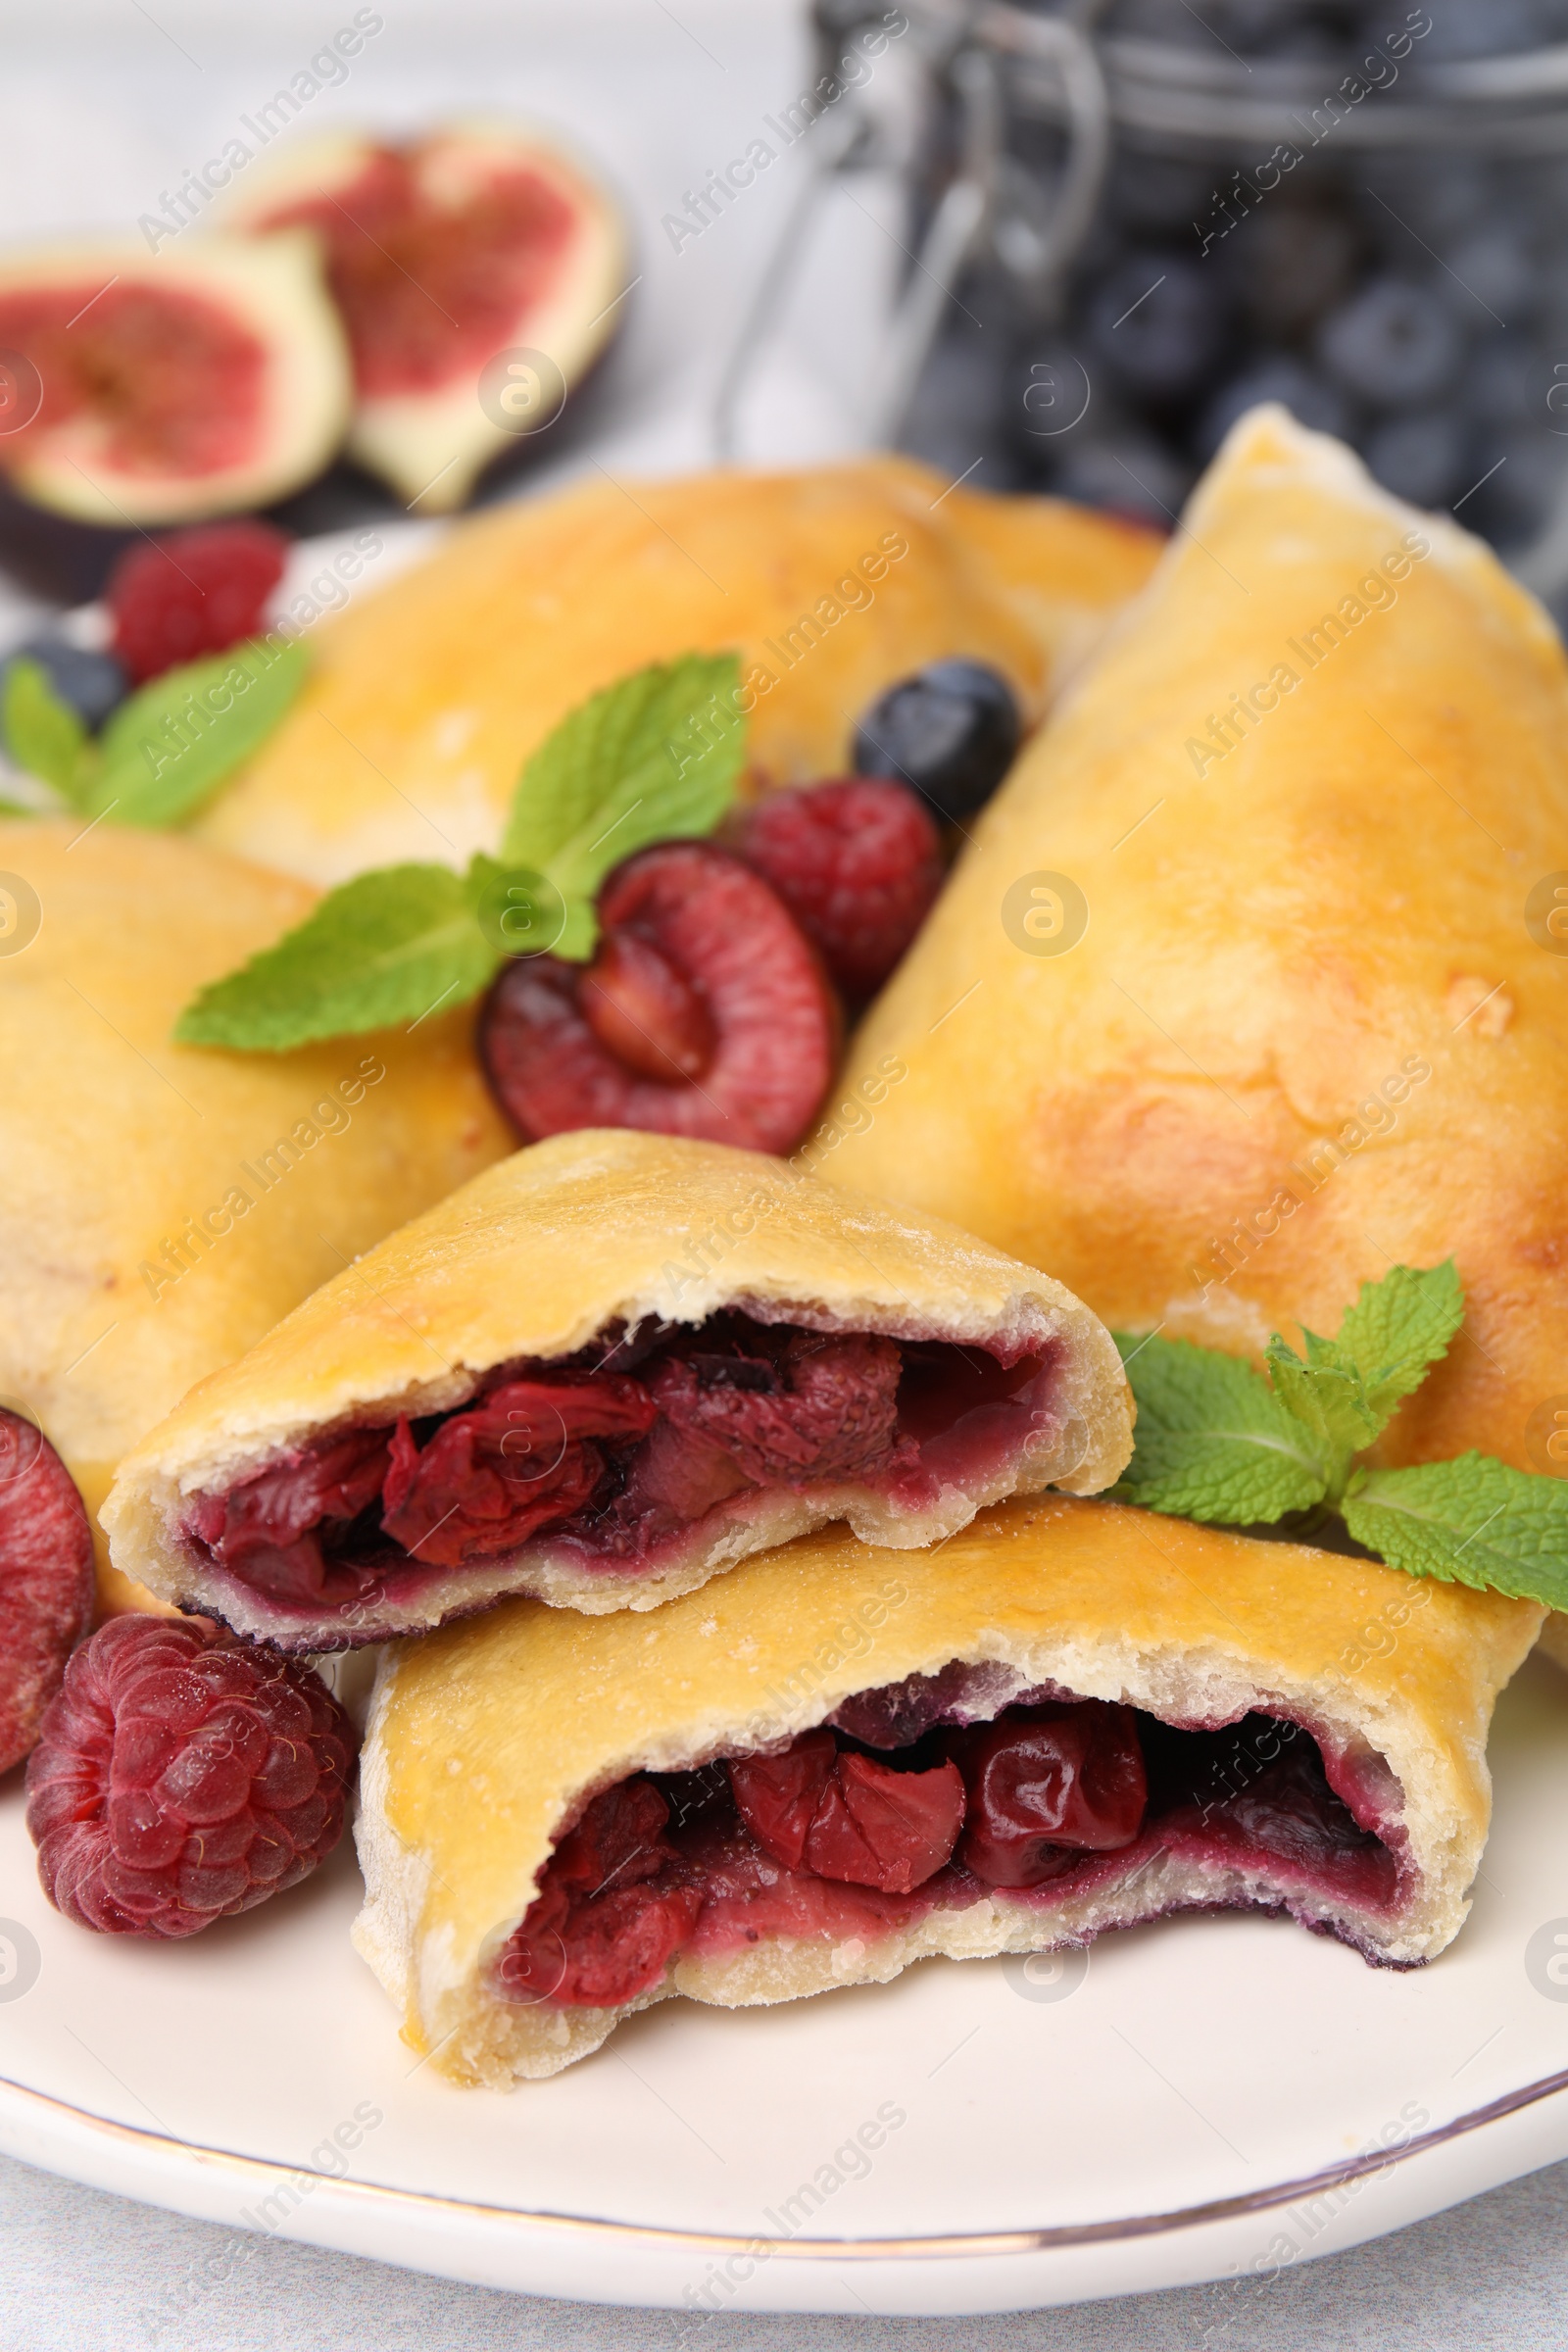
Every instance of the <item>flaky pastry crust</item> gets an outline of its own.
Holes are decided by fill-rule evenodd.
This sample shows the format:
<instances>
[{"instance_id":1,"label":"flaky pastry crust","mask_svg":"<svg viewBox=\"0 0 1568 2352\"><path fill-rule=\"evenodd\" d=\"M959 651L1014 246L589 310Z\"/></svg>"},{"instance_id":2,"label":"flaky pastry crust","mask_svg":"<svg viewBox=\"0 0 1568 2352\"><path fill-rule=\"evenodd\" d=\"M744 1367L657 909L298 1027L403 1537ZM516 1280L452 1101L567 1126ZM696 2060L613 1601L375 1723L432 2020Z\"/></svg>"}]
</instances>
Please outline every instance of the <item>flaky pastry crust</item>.
<instances>
[{"instance_id":1,"label":"flaky pastry crust","mask_svg":"<svg viewBox=\"0 0 1568 2352\"><path fill-rule=\"evenodd\" d=\"M240 1055L173 1045L174 1020L194 993L305 917L317 897L308 887L174 836L99 822L0 821L0 866L37 899L37 933L0 958L0 1250L6 1302L0 1321L0 1398L36 1414L95 1511L122 1455L202 1377L241 1353L329 1274L510 1149L470 1049L471 1014L433 1019L412 1036L375 1034L281 1055ZM128 1597L106 1572L105 1599Z\"/></svg>"},{"instance_id":2,"label":"flaky pastry crust","mask_svg":"<svg viewBox=\"0 0 1568 2352\"><path fill-rule=\"evenodd\" d=\"M888 685L938 657L971 656L997 666L1011 680L1030 721L1152 568L1159 543L1151 532L1044 498L990 498L899 458L871 458L837 466L771 474L725 470L627 487L604 479L501 508L459 524L429 558L380 589L370 564L364 600L312 633L316 663L295 710L241 775L198 819L198 831L217 844L325 884L400 858L464 863L474 850L495 851L521 762L571 709L633 669L694 651L736 651L751 690L749 751L759 782L790 784L847 772L856 719Z\"/></svg>"},{"instance_id":3,"label":"flaky pastry crust","mask_svg":"<svg viewBox=\"0 0 1568 2352\"><path fill-rule=\"evenodd\" d=\"M1275 1329L1333 1331L1363 1279L1454 1255L1467 1293L1466 1331L1386 1433L1386 1460L1446 1459L1472 1446L1536 1471L1532 1417L1560 1396L1568 1336L1568 1062L1562 1054L1568 964L1544 926L1568 834L1568 663L1547 616L1476 538L1393 500L1344 448L1270 407L1235 426L1149 587L987 811L941 903L851 1050L847 1086L892 1052L911 1072L870 1128L843 1137L836 1179L959 1220L1000 1247L1050 1265L1114 1327L1163 1332L1257 1357ZM1051 874L1068 876L1087 902L1087 928L1059 954L1080 909L1055 914Z\"/></svg>"},{"instance_id":4,"label":"flaky pastry crust","mask_svg":"<svg viewBox=\"0 0 1568 2352\"><path fill-rule=\"evenodd\" d=\"M1131 1401L1115 1348L1103 1328L1058 1283L934 1219L869 1202L767 1156L676 1138L607 1129L566 1134L513 1155L343 1270L238 1361L200 1384L124 1463L105 1510L116 1563L163 1595L287 1647L340 1646L331 1618L288 1621L196 1557L180 1532L192 1493L220 1490L322 1430L442 1411L467 1399L479 1375L519 1359L569 1357L605 1332L659 1322L693 1325L729 1306L768 1321L1055 1353L1053 1420L1004 1481L980 1493L946 1484L934 1504L905 1511L866 1486L821 1491L764 1490L749 1516L725 1516L701 1547L662 1574L586 1569L541 1535L512 1558L460 1570L354 1629L358 1641L417 1629L521 1590L578 1610L647 1609L702 1583L743 1555L842 1515L866 1539L915 1548L941 1540L1003 1493L1054 1485L1093 1494L1115 1480L1131 1451Z\"/></svg>"},{"instance_id":5,"label":"flaky pastry crust","mask_svg":"<svg viewBox=\"0 0 1568 2352\"><path fill-rule=\"evenodd\" d=\"M929 1953L968 1958L1080 1942L1104 1928L1201 1903L1282 1903L1387 1963L1408 1965L1439 1953L1462 1925L1491 1812L1485 1743L1494 1698L1535 1641L1540 1607L1451 1586L1422 1586L1381 1565L1108 1505L1047 1496L992 1508L924 1562L827 1530L747 1562L720 1584L643 1619L579 1619L519 1601L384 1656L363 1761L359 1846L368 1891L354 1938L403 2016L405 2037L454 2080L499 2086L553 2073L599 2045L628 2010L528 2006L497 1995L488 1970L528 1908L553 1840L595 1792L638 1770L674 1770L797 1737L855 1693L961 1661L1010 1666L1021 1688L1049 1681L1079 1695L1127 1701L1174 1723L1224 1723L1258 1707L1302 1725L1325 1751L1355 1759L1387 1791L1383 1831L1404 1857L1401 1900L1392 1916L1291 1892L1265 1869L1248 1873L1162 1857L1129 1883L1041 1902L997 1893L875 1943L773 1938L717 1959L676 1961L665 1981L627 2008L682 1993L725 2007L761 2004L888 1978ZM1359 1629L1398 1615L1398 1639L1369 1659Z\"/></svg>"}]
</instances>

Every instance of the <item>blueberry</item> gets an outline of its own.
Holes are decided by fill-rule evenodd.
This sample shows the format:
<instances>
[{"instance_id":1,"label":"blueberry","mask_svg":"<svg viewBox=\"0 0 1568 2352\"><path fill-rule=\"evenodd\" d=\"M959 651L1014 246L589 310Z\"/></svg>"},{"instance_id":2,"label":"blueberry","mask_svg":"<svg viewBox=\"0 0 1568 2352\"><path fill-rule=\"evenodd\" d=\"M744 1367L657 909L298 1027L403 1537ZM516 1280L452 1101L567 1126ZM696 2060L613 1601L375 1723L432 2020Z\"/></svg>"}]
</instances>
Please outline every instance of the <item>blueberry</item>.
<instances>
[{"instance_id":1,"label":"blueberry","mask_svg":"<svg viewBox=\"0 0 1568 2352\"><path fill-rule=\"evenodd\" d=\"M962 658L937 662L889 688L862 717L855 736L854 764L857 774L900 778L919 792L943 817L953 822L972 814L989 799L1012 762L1021 735L1021 716L1007 680L988 665Z\"/></svg>"},{"instance_id":2,"label":"blueberry","mask_svg":"<svg viewBox=\"0 0 1568 2352\"><path fill-rule=\"evenodd\" d=\"M1546 394L1557 380L1530 344L1514 336L1494 335L1476 346L1465 375L1459 399L1472 423L1490 434L1502 427L1568 422L1547 408ZM1557 403L1557 408L1568 406L1567 389Z\"/></svg>"},{"instance_id":3,"label":"blueberry","mask_svg":"<svg viewBox=\"0 0 1568 2352\"><path fill-rule=\"evenodd\" d=\"M977 480L994 489L1009 486L999 468L1001 409L1005 389L1004 374L972 332L945 333L932 350L916 385L902 429L900 447L954 478L972 468L977 455L992 461Z\"/></svg>"},{"instance_id":4,"label":"blueberry","mask_svg":"<svg viewBox=\"0 0 1568 2352\"><path fill-rule=\"evenodd\" d=\"M1062 445L1063 453L1049 480L1054 494L1084 505L1111 510L1164 530L1174 523L1193 482L1193 473L1163 442L1137 429L1102 425L1089 436L1074 435Z\"/></svg>"},{"instance_id":5,"label":"blueberry","mask_svg":"<svg viewBox=\"0 0 1568 2352\"><path fill-rule=\"evenodd\" d=\"M1468 465L1463 418L1446 408L1388 419L1371 434L1364 447L1365 462L1377 480L1396 496L1427 509L1445 506L1465 487L1462 477Z\"/></svg>"},{"instance_id":6,"label":"blueberry","mask_svg":"<svg viewBox=\"0 0 1568 2352\"><path fill-rule=\"evenodd\" d=\"M1090 331L1096 347L1110 371L1133 393L1153 402L1185 398L1200 386L1219 355L1226 327L1224 293L1217 274L1198 261L1155 250L1142 250L1129 254L1097 290L1089 307Z\"/></svg>"},{"instance_id":7,"label":"blueberry","mask_svg":"<svg viewBox=\"0 0 1568 2352\"><path fill-rule=\"evenodd\" d=\"M1496 467L1463 506L1457 519L1507 550L1527 547L1545 530L1568 486L1568 441L1534 423L1503 430L1470 452L1470 464L1479 478L1490 467Z\"/></svg>"},{"instance_id":8,"label":"blueberry","mask_svg":"<svg viewBox=\"0 0 1568 2352\"><path fill-rule=\"evenodd\" d=\"M1496 195L1494 172L1480 158L1445 153L1439 158L1415 157L1375 168L1360 214L1367 229L1392 258L1407 267L1417 264L1418 250L1411 247L1412 236L1440 252L1493 209Z\"/></svg>"},{"instance_id":9,"label":"blueberry","mask_svg":"<svg viewBox=\"0 0 1568 2352\"><path fill-rule=\"evenodd\" d=\"M1326 382L1298 360L1283 354L1261 360L1236 376L1204 409L1195 439L1196 453L1205 461L1212 456L1232 424L1250 408L1264 401L1280 402L1305 426L1347 439L1351 427L1351 405L1336 387Z\"/></svg>"},{"instance_id":10,"label":"blueberry","mask_svg":"<svg viewBox=\"0 0 1568 2352\"><path fill-rule=\"evenodd\" d=\"M1462 334L1445 303L1429 289L1407 280L1386 275L1371 281L1326 320L1318 338L1318 355L1327 371L1348 391L1382 407L1432 399L1446 389L1457 369L1462 352Z\"/></svg>"},{"instance_id":11,"label":"blueberry","mask_svg":"<svg viewBox=\"0 0 1568 2352\"><path fill-rule=\"evenodd\" d=\"M79 648L57 636L42 633L15 647L0 664L0 684L14 660L23 655L37 662L46 672L59 699L73 708L90 732L96 732L129 692L129 680L118 660L110 654Z\"/></svg>"},{"instance_id":12,"label":"blueberry","mask_svg":"<svg viewBox=\"0 0 1568 2352\"><path fill-rule=\"evenodd\" d=\"M1483 305L1508 324L1516 323L1522 313L1532 306L1536 274L1534 261L1522 236L1511 223L1496 221L1481 224L1446 253L1450 288L1461 297L1460 315L1479 327L1486 323L1476 305ZM1461 299L1466 293L1474 299L1466 306Z\"/></svg>"}]
</instances>

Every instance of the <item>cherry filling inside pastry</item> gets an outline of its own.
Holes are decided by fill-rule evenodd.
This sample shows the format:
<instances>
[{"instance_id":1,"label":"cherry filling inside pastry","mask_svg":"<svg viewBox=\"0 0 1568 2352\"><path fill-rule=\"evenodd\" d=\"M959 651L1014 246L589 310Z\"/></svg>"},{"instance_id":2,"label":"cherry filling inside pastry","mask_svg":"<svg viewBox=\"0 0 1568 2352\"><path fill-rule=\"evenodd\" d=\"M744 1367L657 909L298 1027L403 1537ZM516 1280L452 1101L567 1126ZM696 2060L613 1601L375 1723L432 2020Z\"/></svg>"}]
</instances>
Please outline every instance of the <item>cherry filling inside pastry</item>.
<instances>
[{"instance_id":1,"label":"cherry filling inside pastry","mask_svg":"<svg viewBox=\"0 0 1568 2352\"><path fill-rule=\"evenodd\" d=\"M697 1327L616 1338L567 1362L512 1364L489 1373L468 1402L442 1414L336 1429L222 1491L197 1493L185 1514L184 1538L196 1552L282 1610L362 1609L429 1582L509 1559L547 1536L552 1558L580 1568L644 1573L676 1557L695 1530L751 1514L769 1490L825 1494L848 1487L873 1491L898 1511L929 1508L945 1488L987 1489L1055 1427L1055 1347L1009 1357L973 1347L851 1332L823 1333L727 1311Z\"/></svg>"},{"instance_id":2,"label":"cherry filling inside pastry","mask_svg":"<svg viewBox=\"0 0 1568 2352\"><path fill-rule=\"evenodd\" d=\"M1217 1899L1296 1908L1291 1896L1326 1896L1367 1913L1393 1910L1400 1893L1398 1791L1391 1777L1327 1754L1303 1726L1259 1712L1218 1729L1174 1727L1130 1706L1029 1690L982 1721L988 1669L959 1665L848 1701L828 1724L802 1735L780 1753L725 1755L693 1772L634 1775L596 1795L556 1844L533 1903L493 1966L503 1997L561 2006L617 2007L658 1986L673 1959L717 1957L766 1938L877 1939L906 1929L936 1908L958 1909L992 1898L1039 1908L1138 1876L1166 1855L1237 1874Z\"/></svg>"}]
</instances>

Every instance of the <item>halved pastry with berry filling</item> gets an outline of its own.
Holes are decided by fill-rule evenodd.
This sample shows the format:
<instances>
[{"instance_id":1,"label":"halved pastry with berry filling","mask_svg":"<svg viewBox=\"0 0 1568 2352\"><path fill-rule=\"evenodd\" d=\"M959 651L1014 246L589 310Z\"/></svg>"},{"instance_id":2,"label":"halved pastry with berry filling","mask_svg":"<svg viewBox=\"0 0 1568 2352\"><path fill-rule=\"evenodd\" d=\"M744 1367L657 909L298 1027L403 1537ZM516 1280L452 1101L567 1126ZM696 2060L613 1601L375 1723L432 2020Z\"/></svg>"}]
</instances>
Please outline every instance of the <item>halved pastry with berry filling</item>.
<instances>
[{"instance_id":1,"label":"halved pastry with berry filling","mask_svg":"<svg viewBox=\"0 0 1568 2352\"><path fill-rule=\"evenodd\" d=\"M552 2074L600 2045L622 2016L678 1992L720 2006L760 2005L895 1976L913 1959L1049 1949L1184 1908L1215 1905L1285 1912L1385 1965L1411 1966L1440 1953L1462 1924L1491 1811L1485 1745L1494 1700L1535 1641L1540 1607L1449 1585L1421 1585L1379 1564L1053 1495L989 1509L926 1561L829 1531L806 1537L643 1621L575 1619L523 1601L385 1656L362 1763L360 1849L368 1893L354 1939L405 2016L405 2037L453 2080L496 2085ZM1397 1645L1369 1662L1353 1636L1370 1618L1400 1624Z\"/></svg>"},{"instance_id":2,"label":"halved pastry with berry filling","mask_svg":"<svg viewBox=\"0 0 1568 2352\"><path fill-rule=\"evenodd\" d=\"M343 1648L432 1626L519 1592L585 1612L653 1607L764 1547L840 1517L868 1541L915 1548L952 1535L989 1501L1054 1484L1091 1494L1113 1482L1131 1452L1131 1400L1110 1336L1060 1285L936 1220L880 1208L763 1155L632 1130L588 1130L557 1137L487 1171L326 1284L237 1363L200 1384L124 1463L104 1513L116 1561L161 1594L289 1651Z\"/></svg>"}]
</instances>

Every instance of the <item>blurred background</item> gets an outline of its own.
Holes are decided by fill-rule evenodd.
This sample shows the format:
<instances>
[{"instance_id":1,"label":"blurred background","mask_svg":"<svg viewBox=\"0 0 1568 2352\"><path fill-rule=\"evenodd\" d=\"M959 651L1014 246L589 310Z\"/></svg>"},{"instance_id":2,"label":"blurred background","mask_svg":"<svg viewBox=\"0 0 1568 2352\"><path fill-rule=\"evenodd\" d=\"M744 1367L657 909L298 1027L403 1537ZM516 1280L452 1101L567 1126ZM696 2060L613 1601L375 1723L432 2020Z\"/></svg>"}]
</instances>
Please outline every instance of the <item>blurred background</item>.
<instances>
[{"instance_id":1,"label":"blurred background","mask_svg":"<svg viewBox=\"0 0 1568 2352\"><path fill-rule=\"evenodd\" d=\"M668 472L724 457L787 464L890 441L983 488L1051 490L1167 525L1234 416L1265 396L1351 441L1388 487L1484 532L1561 614L1568 584L1568 0L1080 0L1051 8L995 0L578 0L575 8L383 0L350 63L302 102L278 146L347 125L396 140L478 110L563 137L624 211L631 258L607 352L551 420L480 479L478 498L523 494L598 465L618 474ZM139 238L200 169L355 16L340 0L228 6L80 0L31 10L1 9L0 215L9 244L65 236ZM341 467L282 513L289 528L309 533L410 507L368 475ZM0 548L8 572L1 621L70 596L61 579Z\"/></svg>"},{"instance_id":2,"label":"blurred background","mask_svg":"<svg viewBox=\"0 0 1568 2352\"><path fill-rule=\"evenodd\" d=\"M1410 9L1383 0L1111 0L1106 7L1060 11L1054 60L1010 10L976 10L926 118L915 201L930 206L968 146L989 204L902 428L906 442L947 465L985 452L987 477L1168 518L1237 415L1259 398L1280 398L1305 422L1348 438L1386 486L1421 506L1454 511L1554 599L1568 577L1560 510L1568 430L1568 11L1559 0L1442 0ZM1049 226L1071 211L1060 251L1050 251ZM1087 184L1082 211L1072 208L1079 156Z\"/></svg>"}]
</instances>

